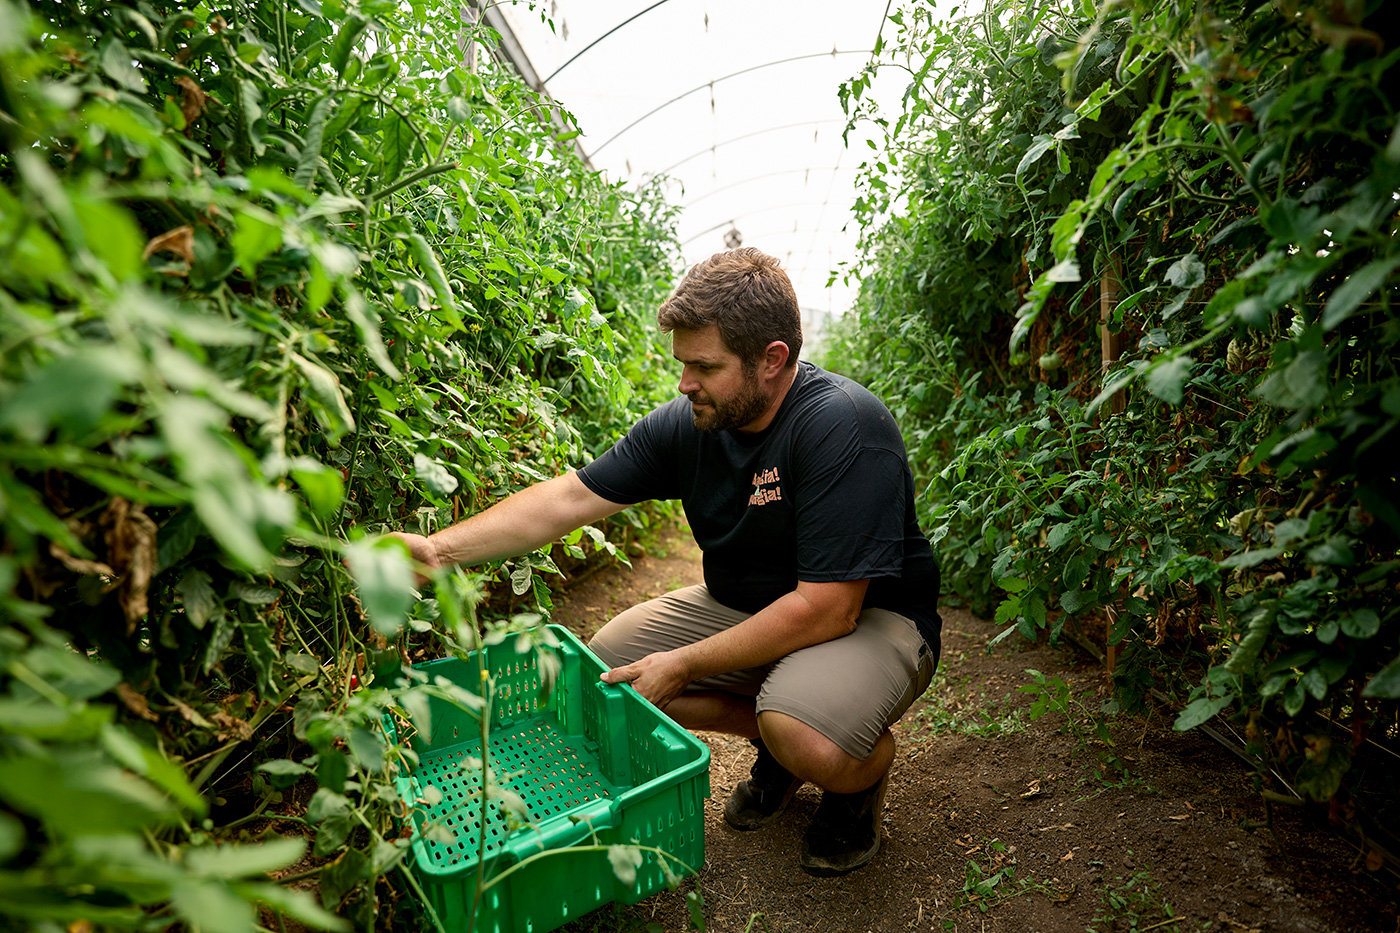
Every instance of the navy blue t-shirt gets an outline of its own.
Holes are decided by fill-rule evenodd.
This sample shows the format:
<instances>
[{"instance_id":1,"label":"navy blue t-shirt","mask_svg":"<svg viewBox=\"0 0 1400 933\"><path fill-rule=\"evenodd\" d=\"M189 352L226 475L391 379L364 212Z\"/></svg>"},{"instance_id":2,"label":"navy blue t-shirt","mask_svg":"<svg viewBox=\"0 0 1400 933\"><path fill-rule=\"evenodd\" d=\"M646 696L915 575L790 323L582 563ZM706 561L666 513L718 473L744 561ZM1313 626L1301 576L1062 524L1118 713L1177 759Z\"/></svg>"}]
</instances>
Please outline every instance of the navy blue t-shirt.
<instances>
[{"instance_id":1,"label":"navy blue t-shirt","mask_svg":"<svg viewBox=\"0 0 1400 933\"><path fill-rule=\"evenodd\" d=\"M801 361L793 384L768 429L753 434L727 430L704 432L695 429L689 400L681 396L647 414L617 444L577 473L588 488L608 501L631 504L650 499L680 499L703 558L705 584L719 603L743 612L757 612L796 588L797 582L838 582L871 579L863 607L891 610L913 620L937 658L942 624L936 608L941 578L931 546L918 525L914 510L915 490L902 438L889 410L868 390L848 379Z\"/></svg>"}]
</instances>

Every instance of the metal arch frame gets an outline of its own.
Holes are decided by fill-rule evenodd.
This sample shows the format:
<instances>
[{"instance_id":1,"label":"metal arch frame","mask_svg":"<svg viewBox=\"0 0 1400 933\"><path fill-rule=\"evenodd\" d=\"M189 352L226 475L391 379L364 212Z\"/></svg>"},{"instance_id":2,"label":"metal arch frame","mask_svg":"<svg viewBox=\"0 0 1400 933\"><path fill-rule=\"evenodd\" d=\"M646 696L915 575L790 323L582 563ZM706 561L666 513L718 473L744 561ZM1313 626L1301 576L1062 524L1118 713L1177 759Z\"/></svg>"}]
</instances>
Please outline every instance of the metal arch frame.
<instances>
[{"instance_id":1,"label":"metal arch frame","mask_svg":"<svg viewBox=\"0 0 1400 933\"><path fill-rule=\"evenodd\" d=\"M833 47L831 51L794 56L748 67L720 77L712 79L685 92L658 106L630 123L590 152L587 156L591 159L618 138L655 114L693 94L730 79L770 67L823 57L854 54L870 54L872 50L851 50L841 51Z\"/></svg>"},{"instance_id":2,"label":"metal arch frame","mask_svg":"<svg viewBox=\"0 0 1400 933\"><path fill-rule=\"evenodd\" d=\"M810 166L782 170L755 175L714 188L703 194L679 206L683 209L688 208L712 196L746 184L765 179L802 172L811 172L830 173L844 171L857 171L857 169L839 166L832 167L822 166Z\"/></svg>"},{"instance_id":3,"label":"metal arch frame","mask_svg":"<svg viewBox=\"0 0 1400 933\"><path fill-rule=\"evenodd\" d=\"M564 70L576 60L598 44L628 24L669 1L670 0L658 0L650 6L612 27L562 64L552 73L541 82L546 84Z\"/></svg>"},{"instance_id":4,"label":"metal arch frame","mask_svg":"<svg viewBox=\"0 0 1400 933\"><path fill-rule=\"evenodd\" d=\"M682 241L681 245L685 246L699 238L728 224L737 225L738 220L780 210L803 207L804 208L821 207L823 202L814 199L766 206L732 215L725 220L693 235Z\"/></svg>"},{"instance_id":5,"label":"metal arch frame","mask_svg":"<svg viewBox=\"0 0 1400 933\"><path fill-rule=\"evenodd\" d=\"M774 126L740 135L708 146L654 173L658 176L666 174L689 161L727 145L757 136L788 129L803 127L812 127L849 122L844 120L826 119L803 121Z\"/></svg>"}]
</instances>

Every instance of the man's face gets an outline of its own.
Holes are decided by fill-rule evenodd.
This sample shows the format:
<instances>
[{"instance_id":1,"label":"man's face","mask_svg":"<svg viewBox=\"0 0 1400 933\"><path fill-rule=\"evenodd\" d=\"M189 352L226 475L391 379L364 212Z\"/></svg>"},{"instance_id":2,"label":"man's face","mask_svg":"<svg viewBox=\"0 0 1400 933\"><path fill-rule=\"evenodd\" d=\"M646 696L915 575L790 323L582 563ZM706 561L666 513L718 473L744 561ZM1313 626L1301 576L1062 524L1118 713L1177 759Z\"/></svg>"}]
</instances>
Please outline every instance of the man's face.
<instances>
[{"instance_id":1,"label":"man's face","mask_svg":"<svg viewBox=\"0 0 1400 933\"><path fill-rule=\"evenodd\" d=\"M674 357L684 365L677 389L690 399L695 427L702 431L734 430L743 428L764 415L771 401L763 392L756 370L745 368L739 356L725 348L716 326L711 326L701 330L674 330L672 336Z\"/></svg>"}]
</instances>

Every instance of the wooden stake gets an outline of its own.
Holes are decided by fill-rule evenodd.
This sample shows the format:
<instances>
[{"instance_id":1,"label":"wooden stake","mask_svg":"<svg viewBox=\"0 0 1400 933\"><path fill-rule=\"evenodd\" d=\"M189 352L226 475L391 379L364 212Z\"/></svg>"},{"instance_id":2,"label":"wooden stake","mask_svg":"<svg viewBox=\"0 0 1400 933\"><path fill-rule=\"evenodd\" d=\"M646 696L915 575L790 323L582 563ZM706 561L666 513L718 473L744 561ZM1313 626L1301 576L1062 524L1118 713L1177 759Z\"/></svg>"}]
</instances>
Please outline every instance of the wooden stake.
<instances>
[{"instance_id":1,"label":"wooden stake","mask_svg":"<svg viewBox=\"0 0 1400 933\"><path fill-rule=\"evenodd\" d=\"M1106 374L1119 357L1121 350L1121 340L1119 335L1110 331L1109 325L1121 297L1121 268L1117 255L1107 251L1100 285L1101 374ZM1122 412L1125 406L1125 394L1121 389L1110 398L1108 405L1110 415Z\"/></svg>"}]
</instances>

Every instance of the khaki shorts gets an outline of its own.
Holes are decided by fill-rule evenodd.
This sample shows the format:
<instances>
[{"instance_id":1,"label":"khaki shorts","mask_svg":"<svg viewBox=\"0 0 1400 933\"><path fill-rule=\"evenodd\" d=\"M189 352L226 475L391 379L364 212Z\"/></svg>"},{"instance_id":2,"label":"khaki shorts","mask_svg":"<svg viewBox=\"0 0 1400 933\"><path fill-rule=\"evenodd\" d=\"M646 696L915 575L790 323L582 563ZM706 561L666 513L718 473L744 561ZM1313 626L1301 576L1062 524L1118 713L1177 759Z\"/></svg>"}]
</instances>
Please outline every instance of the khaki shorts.
<instances>
[{"instance_id":1,"label":"khaki shorts","mask_svg":"<svg viewBox=\"0 0 1400 933\"><path fill-rule=\"evenodd\" d=\"M899 719L930 682L937 662L911 620L888 610L868 609L860 614L855 631L844 637L799 650L768 666L723 674L693 683L689 690L720 690L756 698L756 712L774 711L787 714L817 730L854 758L868 759L883 732ZM654 652L672 650L702 640L751 616L717 603L704 585L695 585L634 606L611 620L590 640L590 648L611 668L628 664Z\"/></svg>"}]
</instances>

